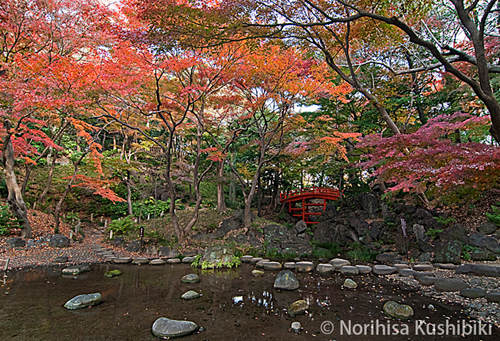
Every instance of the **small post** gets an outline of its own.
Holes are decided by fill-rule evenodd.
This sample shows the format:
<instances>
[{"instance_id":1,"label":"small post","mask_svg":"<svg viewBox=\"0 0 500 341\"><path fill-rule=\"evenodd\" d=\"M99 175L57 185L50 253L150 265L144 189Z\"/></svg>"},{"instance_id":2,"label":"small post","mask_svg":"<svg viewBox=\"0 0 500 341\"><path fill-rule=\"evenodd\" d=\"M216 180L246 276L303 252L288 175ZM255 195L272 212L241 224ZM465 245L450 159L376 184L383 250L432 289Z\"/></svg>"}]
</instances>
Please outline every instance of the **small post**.
<instances>
[{"instance_id":1,"label":"small post","mask_svg":"<svg viewBox=\"0 0 500 341\"><path fill-rule=\"evenodd\" d=\"M80 227L81 225L81 221L79 221L75 227L75 235L78 236Z\"/></svg>"},{"instance_id":2,"label":"small post","mask_svg":"<svg viewBox=\"0 0 500 341\"><path fill-rule=\"evenodd\" d=\"M74 233L71 229L70 234L70 239L72 242L74 234Z\"/></svg>"},{"instance_id":3,"label":"small post","mask_svg":"<svg viewBox=\"0 0 500 341\"><path fill-rule=\"evenodd\" d=\"M113 237L113 230L110 230L110 234L109 239L112 239Z\"/></svg>"},{"instance_id":4,"label":"small post","mask_svg":"<svg viewBox=\"0 0 500 341\"><path fill-rule=\"evenodd\" d=\"M93 224L93 213L92 212L90 216L90 220Z\"/></svg>"},{"instance_id":5,"label":"small post","mask_svg":"<svg viewBox=\"0 0 500 341\"><path fill-rule=\"evenodd\" d=\"M409 263L409 252L407 244L407 237L408 239L407 232L407 227L406 222L403 217L402 219L401 217L401 224L403 237L405 245L405 248L407 256L407 260Z\"/></svg>"},{"instance_id":6,"label":"small post","mask_svg":"<svg viewBox=\"0 0 500 341\"><path fill-rule=\"evenodd\" d=\"M143 241L144 231L144 227L140 227L140 250L142 253Z\"/></svg>"}]
</instances>

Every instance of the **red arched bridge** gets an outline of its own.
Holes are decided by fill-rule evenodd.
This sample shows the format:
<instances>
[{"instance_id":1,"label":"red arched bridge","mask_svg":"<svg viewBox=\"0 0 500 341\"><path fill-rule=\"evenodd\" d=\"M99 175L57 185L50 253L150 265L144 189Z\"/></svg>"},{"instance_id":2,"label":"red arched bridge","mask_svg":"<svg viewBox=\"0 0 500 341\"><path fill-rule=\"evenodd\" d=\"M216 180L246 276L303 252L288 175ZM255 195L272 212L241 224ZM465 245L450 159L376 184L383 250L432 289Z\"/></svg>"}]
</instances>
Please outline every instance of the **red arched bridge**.
<instances>
[{"instance_id":1,"label":"red arched bridge","mask_svg":"<svg viewBox=\"0 0 500 341\"><path fill-rule=\"evenodd\" d=\"M280 194L280 202L288 202L288 212L295 217L299 217L308 224L314 224L319 222L314 221L310 221L309 217L322 214L325 209L327 204L327 200L338 200L340 193L337 189L321 187L310 187L306 188L295 190ZM319 210L309 210L309 208L316 207L322 207L321 213ZM321 202L318 200L311 201L311 199L319 199L323 201Z\"/></svg>"}]
</instances>

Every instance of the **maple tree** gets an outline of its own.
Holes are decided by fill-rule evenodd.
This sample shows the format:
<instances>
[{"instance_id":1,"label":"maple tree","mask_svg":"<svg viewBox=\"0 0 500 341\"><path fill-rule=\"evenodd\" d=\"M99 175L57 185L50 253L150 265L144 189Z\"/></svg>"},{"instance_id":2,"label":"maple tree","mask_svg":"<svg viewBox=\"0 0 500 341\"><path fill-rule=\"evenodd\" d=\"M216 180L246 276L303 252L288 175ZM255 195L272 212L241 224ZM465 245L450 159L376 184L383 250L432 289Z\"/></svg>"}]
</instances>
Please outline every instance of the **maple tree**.
<instances>
[{"instance_id":1,"label":"maple tree","mask_svg":"<svg viewBox=\"0 0 500 341\"><path fill-rule=\"evenodd\" d=\"M455 193L466 190L477 191L488 189L498 185L499 158L500 148L494 145L484 143L484 137L483 132L480 128L490 123L489 118L473 116L463 113L455 113L450 115L441 115L431 119L414 133L383 137L379 133L364 137L358 147L367 153L362 156L364 160L361 164L366 170L370 170L392 185L388 190L393 191L402 190L408 192L421 193L427 191L437 198L450 193Z\"/></svg>"}]
</instances>

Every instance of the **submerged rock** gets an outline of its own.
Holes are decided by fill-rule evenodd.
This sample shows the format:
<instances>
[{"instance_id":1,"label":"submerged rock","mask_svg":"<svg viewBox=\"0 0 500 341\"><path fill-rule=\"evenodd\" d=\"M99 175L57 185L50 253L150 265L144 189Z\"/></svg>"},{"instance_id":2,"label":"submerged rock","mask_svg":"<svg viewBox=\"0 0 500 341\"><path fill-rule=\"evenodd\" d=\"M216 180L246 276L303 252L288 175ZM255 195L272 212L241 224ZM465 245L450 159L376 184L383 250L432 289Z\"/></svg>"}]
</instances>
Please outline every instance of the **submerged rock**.
<instances>
[{"instance_id":1,"label":"submerged rock","mask_svg":"<svg viewBox=\"0 0 500 341\"><path fill-rule=\"evenodd\" d=\"M72 310L84 308L92 306L94 306L100 303L102 299L102 295L99 293L94 293L92 294L85 294L79 295L71 299L65 303L64 307L67 309Z\"/></svg>"},{"instance_id":2,"label":"submerged rock","mask_svg":"<svg viewBox=\"0 0 500 341\"><path fill-rule=\"evenodd\" d=\"M290 305L287 311L289 316L292 317L296 316L297 315L305 313L305 312L309 307L309 306L306 301L302 300L298 300Z\"/></svg>"},{"instance_id":3,"label":"submerged rock","mask_svg":"<svg viewBox=\"0 0 500 341\"><path fill-rule=\"evenodd\" d=\"M279 289L291 290L295 290L299 288L299 282L293 272L289 270L284 270L280 272L277 274L274 284L274 288Z\"/></svg>"},{"instance_id":4,"label":"submerged rock","mask_svg":"<svg viewBox=\"0 0 500 341\"><path fill-rule=\"evenodd\" d=\"M109 271L104 274L105 277L113 277L120 276L122 273L123 272L117 269L116 269L114 270Z\"/></svg>"},{"instance_id":5,"label":"submerged rock","mask_svg":"<svg viewBox=\"0 0 500 341\"><path fill-rule=\"evenodd\" d=\"M195 299L200 297L201 295L195 291L191 290L186 292L181 296L182 299L187 300Z\"/></svg>"},{"instance_id":6,"label":"submerged rock","mask_svg":"<svg viewBox=\"0 0 500 341\"><path fill-rule=\"evenodd\" d=\"M255 269L253 270L252 271L252 275L255 277L259 277L264 275L264 271Z\"/></svg>"},{"instance_id":7,"label":"submerged rock","mask_svg":"<svg viewBox=\"0 0 500 341\"><path fill-rule=\"evenodd\" d=\"M194 332L199 329L198 325L195 323L190 321L174 320L163 317L159 317L154 323L152 327L152 332L156 337L165 338L171 338L178 337L190 334Z\"/></svg>"},{"instance_id":8,"label":"submerged rock","mask_svg":"<svg viewBox=\"0 0 500 341\"><path fill-rule=\"evenodd\" d=\"M81 273L90 271L90 267L87 265L76 265L78 266L74 266L68 267L62 270L62 274L65 275L77 275Z\"/></svg>"},{"instance_id":9,"label":"submerged rock","mask_svg":"<svg viewBox=\"0 0 500 341\"><path fill-rule=\"evenodd\" d=\"M413 316L414 312L412 308L410 306L406 305L401 305L393 301L389 301L384 304L383 309L385 313L392 317L400 319L407 319Z\"/></svg>"},{"instance_id":10,"label":"submerged rock","mask_svg":"<svg viewBox=\"0 0 500 341\"><path fill-rule=\"evenodd\" d=\"M191 284L199 282L200 280L199 276L195 274L189 274L182 277L181 281L185 283L189 283Z\"/></svg>"},{"instance_id":11,"label":"submerged rock","mask_svg":"<svg viewBox=\"0 0 500 341\"><path fill-rule=\"evenodd\" d=\"M345 280L343 284L344 287L347 288L353 289L357 288L358 284L354 281L351 279L349 278Z\"/></svg>"}]
</instances>

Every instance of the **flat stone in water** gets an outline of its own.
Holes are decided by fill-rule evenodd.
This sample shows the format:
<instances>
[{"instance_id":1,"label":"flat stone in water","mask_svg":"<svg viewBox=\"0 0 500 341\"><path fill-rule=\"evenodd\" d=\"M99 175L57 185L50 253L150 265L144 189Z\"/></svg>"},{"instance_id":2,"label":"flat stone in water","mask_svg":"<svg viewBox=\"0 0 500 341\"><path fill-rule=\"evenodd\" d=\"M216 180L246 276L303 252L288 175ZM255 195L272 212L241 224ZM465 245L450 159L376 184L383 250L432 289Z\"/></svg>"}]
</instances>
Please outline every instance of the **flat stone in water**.
<instances>
[{"instance_id":1,"label":"flat stone in water","mask_svg":"<svg viewBox=\"0 0 500 341\"><path fill-rule=\"evenodd\" d=\"M90 271L90 267L87 265L76 265L78 266L74 266L68 267L62 270L62 274L65 275L77 275L81 273Z\"/></svg>"},{"instance_id":2,"label":"flat stone in water","mask_svg":"<svg viewBox=\"0 0 500 341\"><path fill-rule=\"evenodd\" d=\"M192 263L194 261L195 257L185 257L182 259L182 263Z\"/></svg>"},{"instance_id":3,"label":"flat stone in water","mask_svg":"<svg viewBox=\"0 0 500 341\"><path fill-rule=\"evenodd\" d=\"M493 302L500 303L500 292L490 292L486 294L485 297L486 298L488 302Z\"/></svg>"},{"instance_id":4,"label":"flat stone in water","mask_svg":"<svg viewBox=\"0 0 500 341\"><path fill-rule=\"evenodd\" d=\"M327 274L331 273L336 269L330 264L318 264L316 268L316 272L322 274Z\"/></svg>"},{"instance_id":5,"label":"flat stone in water","mask_svg":"<svg viewBox=\"0 0 500 341\"><path fill-rule=\"evenodd\" d=\"M370 266L364 265L357 265L355 266L359 269L359 273L362 274L368 274L372 272L372 268Z\"/></svg>"},{"instance_id":6,"label":"flat stone in water","mask_svg":"<svg viewBox=\"0 0 500 341\"><path fill-rule=\"evenodd\" d=\"M410 306L406 305L401 305L393 301L389 301L384 304L383 309L386 313L388 315L395 318L402 319L407 319L413 316L414 312L412 308Z\"/></svg>"},{"instance_id":7,"label":"flat stone in water","mask_svg":"<svg viewBox=\"0 0 500 341\"><path fill-rule=\"evenodd\" d=\"M412 268L416 271L433 271L435 267L429 264L419 264L417 265L416 265Z\"/></svg>"},{"instance_id":8,"label":"flat stone in water","mask_svg":"<svg viewBox=\"0 0 500 341\"><path fill-rule=\"evenodd\" d=\"M394 267L392 267L385 265L375 265L373 268L373 273L377 274L378 275L386 275L395 273L398 270Z\"/></svg>"},{"instance_id":9,"label":"flat stone in water","mask_svg":"<svg viewBox=\"0 0 500 341\"><path fill-rule=\"evenodd\" d=\"M282 267L281 263L277 262L266 262L263 264L263 268L266 270L281 270L282 268Z\"/></svg>"},{"instance_id":10,"label":"flat stone in water","mask_svg":"<svg viewBox=\"0 0 500 341\"><path fill-rule=\"evenodd\" d=\"M163 265L167 263L162 259L154 259L150 261L150 265Z\"/></svg>"},{"instance_id":11,"label":"flat stone in water","mask_svg":"<svg viewBox=\"0 0 500 341\"><path fill-rule=\"evenodd\" d=\"M166 263L170 264L174 264L181 263L181 260L177 258L170 258L172 259L168 259L167 258Z\"/></svg>"},{"instance_id":12,"label":"flat stone in water","mask_svg":"<svg viewBox=\"0 0 500 341\"><path fill-rule=\"evenodd\" d=\"M473 299L478 298L484 297L486 295L486 291L480 288L467 288L460 290L460 295L464 297Z\"/></svg>"},{"instance_id":13,"label":"flat stone in water","mask_svg":"<svg viewBox=\"0 0 500 341\"><path fill-rule=\"evenodd\" d=\"M344 266L349 266L350 264L351 263L347 260L339 258L335 258L331 260L330 259L329 264L331 264L335 269L339 269Z\"/></svg>"},{"instance_id":14,"label":"flat stone in water","mask_svg":"<svg viewBox=\"0 0 500 341\"><path fill-rule=\"evenodd\" d=\"M149 264L149 262L150 262L148 258L136 258L132 260L132 264L137 265Z\"/></svg>"},{"instance_id":15,"label":"flat stone in water","mask_svg":"<svg viewBox=\"0 0 500 341\"><path fill-rule=\"evenodd\" d=\"M182 299L189 300L199 298L201 295L195 291L191 290L186 292L181 296Z\"/></svg>"},{"instance_id":16,"label":"flat stone in water","mask_svg":"<svg viewBox=\"0 0 500 341\"><path fill-rule=\"evenodd\" d=\"M260 270L258 270L254 269L253 271L252 269L252 275L255 277L260 277L264 275L265 274L264 271Z\"/></svg>"},{"instance_id":17,"label":"flat stone in water","mask_svg":"<svg viewBox=\"0 0 500 341\"><path fill-rule=\"evenodd\" d=\"M276 276L274 284L274 288L279 289L291 290L295 290L299 288L299 283L295 275L292 271L288 270L283 270Z\"/></svg>"},{"instance_id":18,"label":"flat stone in water","mask_svg":"<svg viewBox=\"0 0 500 341\"><path fill-rule=\"evenodd\" d=\"M469 286L468 284L458 279L448 278L444 279L440 279L435 282L434 286L437 291L448 292L453 292L468 288Z\"/></svg>"},{"instance_id":19,"label":"flat stone in water","mask_svg":"<svg viewBox=\"0 0 500 341\"><path fill-rule=\"evenodd\" d=\"M346 275L355 275L359 274L359 268L355 266L343 266L340 270L341 274Z\"/></svg>"},{"instance_id":20,"label":"flat stone in water","mask_svg":"<svg viewBox=\"0 0 500 341\"><path fill-rule=\"evenodd\" d=\"M349 279L349 278L345 280L343 284L343 287L353 289L357 288L357 286L358 286L356 282L351 279Z\"/></svg>"},{"instance_id":21,"label":"flat stone in water","mask_svg":"<svg viewBox=\"0 0 500 341\"><path fill-rule=\"evenodd\" d=\"M58 256L60 257L56 257L54 261L56 263L64 263L68 262L69 258L66 256Z\"/></svg>"},{"instance_id":22,"label":"flat stone in water","mask_svg":"<svg viewBox=\"0 0 500 341\"><path fill-rule=\"evenodd\" d=\"M250 255L246 255L242 256L240 260L242 261L240 262L246 263L250 263L250 262L254 257Z\"/></svg>"},{"instance_id":23,"label":"flat stone in water","mask_svg":"<svg viewBox=\"0 0 500 341\"><path fill-rule=\"evenodd\" d=\"M112 261L116 264L127 264L131 262L132 262L132 258L129 258L126 257L122 258L117 258Z\"/></svg>"},{"instance_id":24,"label":"flat stone in water","mask_svg":"<svg viewBox=\"0 0 500 341\"><path fill-rule=\"evenodd\" d=\"M114 270L109 271L104 274L105 277L113 277L120 276L122 273L123 272L117 269L116 269Z\"/></svg>"},{"instance_id":25,"label":"flat stone in water","mask_svg":"<svg viewBox=\"0 0 500 341\"><path fill-rule=\"evenodd\" d=\"M79 295L66 302L64 306L67 309L72 310L84 308L96 305L101 302L102 298L101 294L99 293L94 293L92 294L85 294Z\"/></svg>"},{"instance_id":26,"label":"flat stone in water","mask_svg":"<svg viewBox=\"0 0 500 341\"><path fill-rule=\"evenodd\" d=\"M297 300L299 301L296 301L289 306L287 311L289 316L292 317L296 316L297 315L305 313L305 312L309 307L309 306L306 301L302 300Z\"/></svg>"},{"instance_id":27,"label":"flat stone in water","mask_svg":"<svg viewBox=\"0 0 500 341\"><path fill-rule=\"evenodd\" d=\"M190 321L174 320L162 317L155 321L152 327L152 332L156 337L165 338L171 338L178 337L190 334L194 332L199 328L197 324Z\"/></svg>"},{"instance_id":28,"label":"flat stone in water","mask_svg":"<svg viewBox=\"0 0 500 341\"><path fill-rule=\"evenodd\" d=\"M182 282L191 284L199 282L200 280L199 276L195 274L188 274L184 276L183 276L181 280Z\"/></svg>"},{"instance_id":29,"label":"flat stone in water","mask_svg":"<svg viewBox=\"0 0 500 341\"><path fill-rule=\"evenodd\" d=\"M295 265L295 269L300 272L308 272L314 270L314 263L312 262L307 261L303 261L301 262L297 262Z\"/></svg>"}]
</instances>

